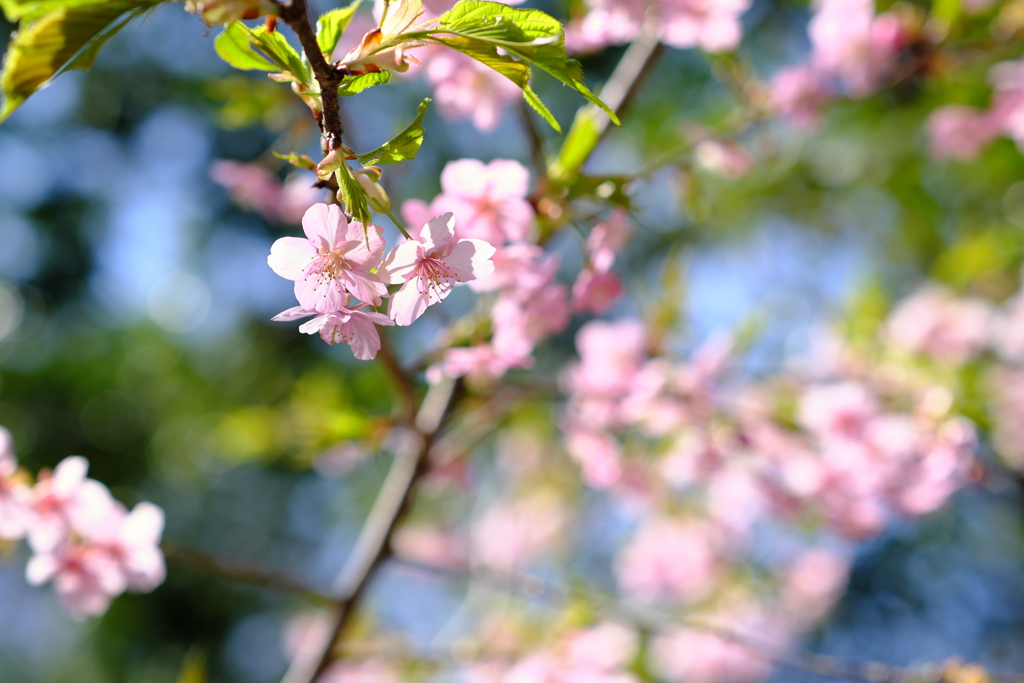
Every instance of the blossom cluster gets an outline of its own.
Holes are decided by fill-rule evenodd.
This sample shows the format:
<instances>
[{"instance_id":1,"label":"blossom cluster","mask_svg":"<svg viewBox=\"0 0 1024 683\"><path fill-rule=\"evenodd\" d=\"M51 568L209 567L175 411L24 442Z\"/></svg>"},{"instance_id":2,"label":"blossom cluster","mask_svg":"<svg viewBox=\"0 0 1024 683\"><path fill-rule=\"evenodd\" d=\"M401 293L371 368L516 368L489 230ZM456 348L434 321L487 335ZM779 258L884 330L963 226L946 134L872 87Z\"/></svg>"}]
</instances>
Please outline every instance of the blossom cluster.
<instances>
[{"instance_id":1,"label":"blossom cluster","mask_svg":"<svg viewBox=\"0 0 1024 683\"><path fill-rule=\"evenodd\" d=\"M87 477L88 463L84 457L71 456L59 463L52 472L41 472L34 485L30 485L28 475L18 468L10 432L0 426L0 540L11 541L26 539L33 554L25 570L29 584L40 585L51 582L62 606L73 618L80 619L104 614L113 599L126 591L149 592L162 583L165 576L164 558L159 546L164 524L163 510L144 501L130 511L113 498L105 485Z\"/></svg>"},{"instance_id":2,"label":"blossom cluster","mask_svg":"<svg viewBox=\"0 0 1024 683\"><path fill-rule=\"evenodd\" d=\"M803 62L783 68L772 79L770 97L772 109L802 127L814 127L825 105L841 93L853 98L861 98L871 95L899 76L904 56L914 45L926 39L916 18L891 11L876 14L873 0L820 0L816 4L808 27L812 53Z\"/></svg>"},{"instance_id":3,"label":"blossom cluster","mask_svg":"<svg viewBox=\"0 0 1024 683\"><path fill-rule=\"evenodd\" d=\"M273 320L286 321L315 316L299 327L301 332L319 335L328 344L345 343L350 345L356 358L364 360L374 359L382 344L376 326L411 325L430 305L445 299L456 284L487 277L493 270L493 247L481 240L456 238L454 216L449 212L430 219L414 238L406 240L384 255L385 244L382 227L349 220L337 205L317 204L308 209L302 219L305 238L281 237L273 245L267 262L278 275L295 282L294 289L299 305L277 315ZM388 315L375 311L389 298ZM388 284L402 286L390 294Z\"/></svg>"},{"instance_id":4,"label":"blossom cluster","mask_svg":"<svg viewBox=\"0 0 1024 683\"><path fill-rule=\"evenodd\" d=\"M982 149L999 137L1008 137L1016 143L1019 149L1024 149L1024 60L1000 62L989 70L989 79L994 89L990 106L985 110L963 105L946 105L933 112L927 124L931 155L940 159L949 158L967 162L976 157Z\"/></svg>"},{"instance_id":5,"label":"blossom cluster","mask_svg":"<svg viewBox=\"0 0 1024 683\"><path fill-rule=\"evenodd\" d=\"M721 52L734 49L739 45L742 35L741 16L752 6L750 0L591 0L587 3L588 11L584 16L568 25L566 36L567 48L580 52L588 52L608 46L628 43L637 37L646 24L655 28L660 40L669 46L682 49L698 47L709 52Z\"/></svg>"}]
</instances>

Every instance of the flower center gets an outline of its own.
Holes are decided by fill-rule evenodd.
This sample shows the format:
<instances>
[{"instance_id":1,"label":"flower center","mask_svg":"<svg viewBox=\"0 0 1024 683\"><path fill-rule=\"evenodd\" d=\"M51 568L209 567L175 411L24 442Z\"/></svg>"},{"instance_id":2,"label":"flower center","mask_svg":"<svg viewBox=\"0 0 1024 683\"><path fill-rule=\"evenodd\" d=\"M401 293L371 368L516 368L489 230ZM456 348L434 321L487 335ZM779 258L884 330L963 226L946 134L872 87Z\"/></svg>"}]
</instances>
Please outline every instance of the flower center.
<instances>
[{"instance_id":1,"label":"flower center","mask_svg":"<svg viewBox=\"0 0 1024 683\"><path fill-rule=\"evenodd\" d=\"M450 267L442 261L436 258L426 257L421 262L417 269L419 291L425 294L431 291L438 299L453 288L456 279Z\"/></svg>"}]
</instances>

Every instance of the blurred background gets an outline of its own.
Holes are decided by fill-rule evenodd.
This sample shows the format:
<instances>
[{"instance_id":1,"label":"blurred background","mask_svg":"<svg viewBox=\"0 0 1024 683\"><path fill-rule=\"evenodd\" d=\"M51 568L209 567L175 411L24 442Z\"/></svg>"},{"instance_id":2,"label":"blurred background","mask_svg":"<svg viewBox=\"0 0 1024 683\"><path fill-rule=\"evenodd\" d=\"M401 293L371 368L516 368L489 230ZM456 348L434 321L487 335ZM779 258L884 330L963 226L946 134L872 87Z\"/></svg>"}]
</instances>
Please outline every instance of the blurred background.
<instances>
[{"instance_id":1,"label":"blurred background","mask_svg":"<svg viewBox=\"0 0 1024 683\"><path fill-rule=\"evenodd\" d=\"M91 472L127 504L149 499L167 510L167 542L283 572L315 586L328 586L346 557L388 464L381 435L392 406L390 381L377 364L354 361L348 347L329 347L269 318L293 304L292 288L265 265L271 242L299 227L241 207L210 174L216 160L259 161L282 181L290 170L269 151L316 154L318 144L308 112L285 88L258 75L233 72L213 51L213 30L172 2L114 37L89 73L70 72L33 97L0 128L0 423L13 430L20 461L33 472L75 453L90 458ZM610 317L666 305L674 347L683 354L717 330L750 330L749 373L768 374L805 349L824 324L841 319L851 330L876 326L893 301L928 276L999 300L1014 290L1024 242L1024 159L1009 140L998 141L976 163L932 162L925 153L924 118L941 102L983 103L987 64L835 106L816 133L797 133L778 122L758 122L743 136L754 162L748 173L729 173L692 155L694 130L715 130L734 106L729 73L742 62L763 79L808 51L806 3L759 0L744 17L745 39L736 57L705 58L694 51L667 50L637 96L624 127L607 137L588 168L595 173L644 175L633 187L635 233L624 262L627 295ZM1024 671L1024 506L1018 477L984 454L989 473L934 516L898 524L859 550L845 597L805 642L807 650L905 665L959 656L1004 671ZM302 598L229 582L171 563L167 582L150 595L124 596L101 618L78 624L62 614L49 588L29 588L24 579L26 548L18 547L0 562L0 679L5 683L171 682L201 663L210 682L253 683L278 680L286 669L285 626L311 607ZM429 111L423 151L384 179L393 200L434 197L445 162L464 157L530 160L529 137L519 112L508 111L495 133ZM373 587L370 598L376 621L429 645L457 618L463 586L390 568ZM347 143L357 149L372 149L406 125L429 88L414 75L343 102ZM438 496L450 520L468 525L485 505L499 452L520 448L495 438L482 441L460 475L478 486ZM443 317L392 334L399 357L408 363L432 346ZM572 356L574 328L544 345L529 376L539 377ZM537 87L564 125L580 103L570 91L545 79ZM624 48L611 48L582 60L592 86L606 80ZM544 404L512 419L554 431L557 406ZM687 160L650 170L651 159L677 146ZM569 278L579 262L578 244L559 244ZM447 317L470 308L471 296L453 293ZM780 669L774 680L814 679ZM538 7L564 17L568 8L540 2ZM560 137L541 130L551 151ZM585 554L570 561L586 573Z\"/></svg>"}]
</instances>

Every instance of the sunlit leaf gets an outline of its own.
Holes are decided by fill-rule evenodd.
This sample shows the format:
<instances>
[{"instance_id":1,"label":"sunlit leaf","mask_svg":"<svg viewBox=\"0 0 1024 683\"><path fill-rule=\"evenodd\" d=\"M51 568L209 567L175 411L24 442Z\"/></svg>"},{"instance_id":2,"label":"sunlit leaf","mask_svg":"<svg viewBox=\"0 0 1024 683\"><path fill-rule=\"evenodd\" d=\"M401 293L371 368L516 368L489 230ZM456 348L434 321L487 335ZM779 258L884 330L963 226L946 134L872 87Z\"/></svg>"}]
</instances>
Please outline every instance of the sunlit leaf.
<instances>
[{"instance_id":1,"label":"sunlit leaf","mask_svg":"<svg viewBox=\"0 0 1024 683\"><path fill-rule=\"evenodd\" d=\"M415 158L423 141L424 133L422 126L422 121L427 109L427 105L432 100L428 98L423 100L419 106L418 114L414 121L404 130L392 139L380 147L368 153L358 156L359 161L363 166L377 164L392 164L405 160Z\"/></svg>"},{"instance_id":2,"label":"sunlit leaf","mask_svg":"<svg viewBox=\"0 0 1024 683\"><path fill-rule=\"evenodd\" d=\"M347 97L355 95L371 87L388 83L391 78L391 71L381 71L352 76L343 78L338 89L338 95Z\"/></svg>"},{"instance_id":3,"label":"sunlit leaf","mask_svg":"<svg viewBox=\"0 0 1024 683\"><path fill-rule=\"evenodd\" d=\"M336 49L337 44L347 28L355 12L360 5L362 0L357 0L346 7L332 10L321 16L317 23L317 42L322 53L329 55Z\"/></svg>"},{"instance_id":4,"label":"sunlit leaf","mask_svg":"<svg viewBox=\"0 0 1024 683\"><path fill-rule=\"evenodd\" d=\"M89 68L101 46L131 19L159 3L161 0L128 1L116 0L85 2L74 0L63 2L24 3L15 0L3 0L3 8L8 17L16 16L21 18L21 27L10 41L4 60L0 83L4 98L3 106L0 110L0 122L7 117L30 96L55 76L69 68Z\"/></svg>"}]
</instances>

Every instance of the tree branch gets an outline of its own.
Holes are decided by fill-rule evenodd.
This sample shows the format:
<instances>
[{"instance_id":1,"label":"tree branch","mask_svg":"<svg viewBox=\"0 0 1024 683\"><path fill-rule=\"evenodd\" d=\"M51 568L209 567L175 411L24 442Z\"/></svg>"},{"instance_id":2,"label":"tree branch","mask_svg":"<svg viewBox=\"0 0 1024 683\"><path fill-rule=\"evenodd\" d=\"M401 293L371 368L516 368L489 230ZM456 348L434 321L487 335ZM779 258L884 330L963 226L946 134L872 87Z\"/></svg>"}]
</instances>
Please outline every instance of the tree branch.
<instances>
[{"instance_id":1,"label":"tree branch","mask_svg":"<svg viewBox=\"0 0 1024 683\"><path fill-rule=\"evenodd\" d=\"M239 560L212 556L197 550L182 547L164 542L161 546L166 562L234 582L272 590L296 594L319 605L333 604L332 598L317 591L291 576L261 567L255 566Z\"/></svg>"},{"instance_id":2,"label":"tree branch","mask_svg":"<svg viewBox=\"0 0 1024 683\"><path fill-rule=\"evenodd\" d=\"M294 31L300 42L304 53L309 62L320 88L320 97L323 115L317 118L322 132L322 152L325 154L340 147L343 133L340 111L340 105L337 89L344 75L329 64L318 46L315 32L309 18L306 0L293 0L288 4L281 7L281 19Z\"/></svg>"},{"instance_id":3,"label":"tree branch","mask_svg":"<svg viewBox=\"0 0 1024 683\"><path fill-rule=\"evenodd\" d=\"M417 483L428 468L430 452L452 400L456 382L450 381L431 387L424 399L415 420L415 427L420 443L415 447L397 453L349 558L333 585L336 609L334 622L327 639L312 657L296 659L281 683L311 683L317 680L338 657L335 647L361 600L378 567L390 556L392 535L409 507Z\"/></svg>"}]
</instances>

